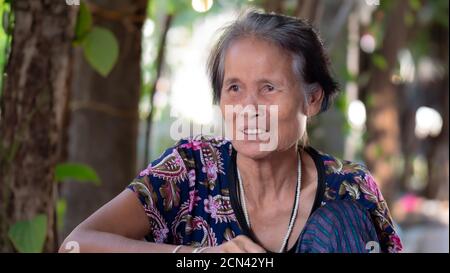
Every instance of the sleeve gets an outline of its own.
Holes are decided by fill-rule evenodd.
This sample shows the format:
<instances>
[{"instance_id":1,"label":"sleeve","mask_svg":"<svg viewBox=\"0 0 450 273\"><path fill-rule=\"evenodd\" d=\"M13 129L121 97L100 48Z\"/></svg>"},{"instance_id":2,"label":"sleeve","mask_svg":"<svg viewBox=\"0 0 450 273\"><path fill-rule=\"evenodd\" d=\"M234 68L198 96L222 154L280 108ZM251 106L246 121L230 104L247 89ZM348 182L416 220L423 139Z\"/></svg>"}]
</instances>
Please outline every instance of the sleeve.
<instances>
[{"instance_id":1,"label":"sleeve","mask_svg":"<svg viewBox=\"0 0 450 273\"><path fill-rule=\"evenodd\" d=\"M160 157L149 164L148 167L141 171L127 187L127 188L135 193L141 204L148 218L150 228L150 232L145 238L147 241L159 243L173 243L173 235L170 228L175 217L179 210L181 201L184 196L183 192L188 192L184 187L189 183L183 183L187 176L187 170L184 161L179 152L178 144L164 151Z\"/></svg>"},{"instance_id":2,"label":"sleeve","mask_svg":"<svg viewBox=\"0 0 450 273\"><path fill-rule=\"evenodd\" d=\"M354 200L334 200L327 203L316 210L308 220L301 235L300 242L297 249L297 253L356 253L379 252L379 240L368 210Z\"/></svg>"},{"instance_id":3,"label":"sleeve","mask_svg":"<svg viewBox=\"0 0 450 273\"><path fill-rule=\"evenodd\" d=\"M403 247L400 238L396 232L393 220L387 204L372 175L367 169L364 174L363 182L360 185L361 191L363 194L363 199L373 203L373 207L369 209L372 218L379 237L380 244L381 246L381 250L385 252L400 252Z\"/></svg>"},{"instance_id":4,"label":"sleeve","mask_svg":"<svg viewBox=\"0 0 450 273\"><path fill-rule=\"evenodd\" d=\"M357 164L360 165L357 172L353 174L353 179L346 180L341 184L339 191L339 195L343 195L355 200L363 206L369 211L371 217L378 235L380 246L382 252L400 252L402 249L402 243L396 231L392 217L386 202L373 176L363 164ZM353 180L353 184L348 182Z\"/></svg>"}]
</instances>

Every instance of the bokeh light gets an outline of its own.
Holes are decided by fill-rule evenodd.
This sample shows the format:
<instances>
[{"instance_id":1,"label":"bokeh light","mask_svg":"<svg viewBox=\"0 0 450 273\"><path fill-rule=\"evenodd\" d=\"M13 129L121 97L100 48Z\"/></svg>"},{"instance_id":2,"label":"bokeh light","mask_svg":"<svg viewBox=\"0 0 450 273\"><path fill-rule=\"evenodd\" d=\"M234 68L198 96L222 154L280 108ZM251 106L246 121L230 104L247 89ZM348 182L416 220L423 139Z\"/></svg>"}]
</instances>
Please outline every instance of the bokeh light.
<instances>
[{"instance_id":1,"label":"bokeh light","mask_svg":"<svg viewBox=\"0 0 450 273\"><path fill-rule=\"evenodd\" d=\"M200 12L204 12L208 11L211 8L213 4L213 0L192 0L192 6L195 11Z\"/></svg>"},{"instance_id":2,"label":"bokeh light","mask_svg":"<svg viewBox=\"0 0 450 273\"><path fill-rule=\"evenodd\" d=\"M360 40L360 46L362 50L363 51L367 53L373 53L376 47L376 41L373 35L367 33L363 35Z\"/></svg>"},{"instance_id":3,"label":"bokeh light","mask_svg":"<svg viewBox=\"0 0 450 273\"><path fill-rule=\"evenodd\" d=\"M350 124L353 128L361 129L364 127L366 120L366 110L365 106L363 102L359 100L354 100L349 104L348 111L348 117Z\"/></svg>"},{"instance_id":4,"label":"bokeh light","mask_svg":"<svg viewBox=\"0 0 450 273\"><path fill-rule=\"evenodd\" d=\"M423 139L429 136L435 137L440 134L442 128L443 122L442 118L438 111L432 108L423 106L418 108L416 112L415 121L416 122L415 127L415 133L418 138Z\"/></svg>"}]
</instances>

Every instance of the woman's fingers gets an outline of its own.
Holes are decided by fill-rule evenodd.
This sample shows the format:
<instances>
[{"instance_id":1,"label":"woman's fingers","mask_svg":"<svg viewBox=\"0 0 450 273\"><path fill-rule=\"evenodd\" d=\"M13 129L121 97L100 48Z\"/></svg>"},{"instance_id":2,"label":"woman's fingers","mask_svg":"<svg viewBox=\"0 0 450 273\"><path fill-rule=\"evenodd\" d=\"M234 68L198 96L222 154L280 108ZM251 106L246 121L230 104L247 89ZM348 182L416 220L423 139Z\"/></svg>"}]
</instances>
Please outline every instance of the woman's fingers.
<instances>
[{"instance_id":1,"label":"woman's fingers","mask_svg":"<svg viewBox=\"0 0 450 273\"><path fill-rule=\"evenodd\" d=\"M221 245L207 249L203 252L210 253L264 253L267 251L266 250L257 244L252 241L251 239L246 236L242 235L240 235Z\"/></svg>"},{"instance_id":2,"label":"woman's fingers","mask_svg":"<svg viewBox=\"0 0 450 273\"><path fill-rule=\"evenodd\" d=\"M267 251L266 250L257 244L252 241L251 239L244 235L240 235L235 238L231 241L235 241L235 243L241 252L246 253L264 253Z\"/></svg>"}]
</instances>

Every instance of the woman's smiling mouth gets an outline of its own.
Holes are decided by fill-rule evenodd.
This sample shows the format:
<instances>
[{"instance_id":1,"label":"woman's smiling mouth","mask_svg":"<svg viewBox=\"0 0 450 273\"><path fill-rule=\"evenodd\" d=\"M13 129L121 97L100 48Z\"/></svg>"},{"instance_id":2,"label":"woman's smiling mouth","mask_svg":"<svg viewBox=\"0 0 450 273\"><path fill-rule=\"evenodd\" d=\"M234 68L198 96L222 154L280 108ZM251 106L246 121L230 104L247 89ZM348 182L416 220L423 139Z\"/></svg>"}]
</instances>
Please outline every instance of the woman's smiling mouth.
<instances>
[{"instance_id":1,"label":"woman's smiling mouth","mask_svg":"<svg viewBox=\"0 0 450 273\"><path fill-rule=\"evenodd\" d=\"M257 135L266 133L267 131L263 129L259 128L247 128L241 131L246 135Z\"/></svg>"}]
</instances>

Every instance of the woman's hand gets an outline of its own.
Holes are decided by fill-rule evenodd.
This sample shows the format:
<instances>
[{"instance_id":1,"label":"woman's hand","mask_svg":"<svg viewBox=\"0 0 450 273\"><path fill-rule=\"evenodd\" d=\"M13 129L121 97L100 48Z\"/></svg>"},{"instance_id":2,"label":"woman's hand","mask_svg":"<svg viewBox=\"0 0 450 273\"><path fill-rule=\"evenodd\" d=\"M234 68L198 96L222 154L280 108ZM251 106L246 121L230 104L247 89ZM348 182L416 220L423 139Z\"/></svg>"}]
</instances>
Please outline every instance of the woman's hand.
<instances>
[{"instance_id":1,"label":"woman's hand","mask_svg":"<svg viewBox=\"0 0 450 273\"><path fill-rule=\"evenodd\" d=\"M240 235L227 242L215 247L211 247L204 250L203 253L266 253L266 250L260 246L244 235Z\"/></svg>"}]
</instances>

